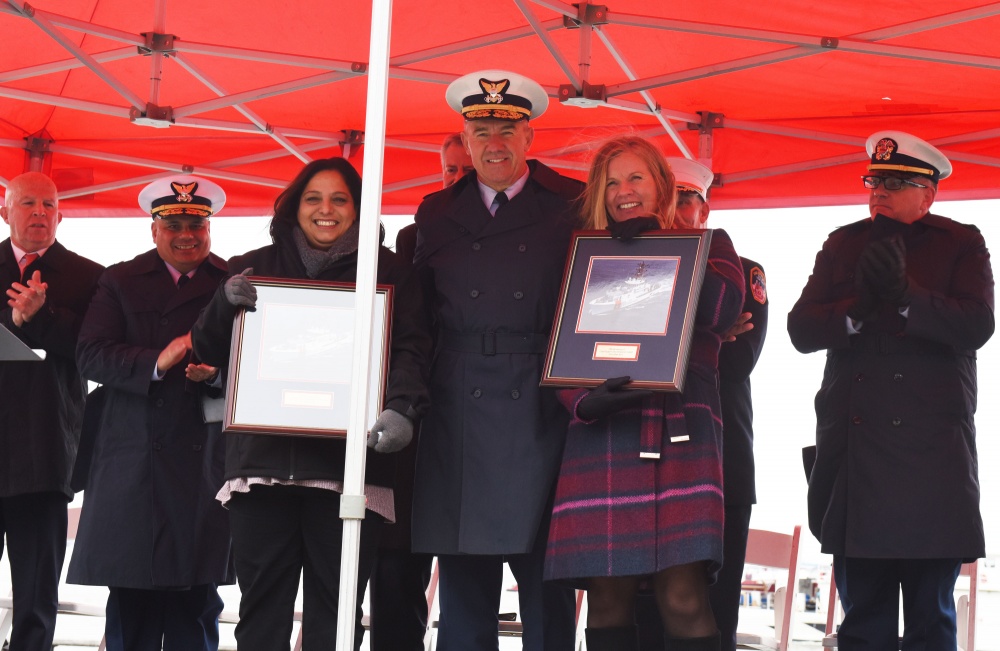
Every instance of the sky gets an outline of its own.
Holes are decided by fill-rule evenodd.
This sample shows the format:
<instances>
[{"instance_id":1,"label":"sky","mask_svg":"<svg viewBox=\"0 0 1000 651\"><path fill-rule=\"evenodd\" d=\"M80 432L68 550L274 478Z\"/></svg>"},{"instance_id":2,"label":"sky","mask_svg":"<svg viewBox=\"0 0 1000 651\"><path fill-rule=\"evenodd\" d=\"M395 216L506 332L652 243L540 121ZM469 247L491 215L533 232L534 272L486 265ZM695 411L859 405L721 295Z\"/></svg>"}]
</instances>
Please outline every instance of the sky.
<instances>
[{"instance_id":1,"label":"sky","mask_svg":"<svg viewBox=\"0 0 1000 651\"><path fill-rule=\"evenodd\" d=\"M786 316L799 295L811 271L815 256L829 232L840 226L867 217L866 205L820 208L713 211L708 226L727 230L741 255L761 263L765 271L770 302L769 330L762 355L752 376L758 503L753 512L752 527L790 533L795 525L802 525L802 556L805 561L824 562L817 541L807 532L806 485L801 462L801 448L813 442L815 426L813 399L821 381L824 353L801 354L794 350L785 330ZM977 420L982 504L989 556L1000 556L1000 474L993 470L1000 467L1000 399L1000 336L995 336L979 353L979 408ZM72 250L107 265L151 249L150 219L110 219L76 218L63 220L58 229L58 240ZM268 244L267 218L216 217L212 221L213 251L225 258ZM1000 201L936 202L933 212L980 227L988 245L1000 246ZM386 242L393 242L398 229L413 220L407 216L385 216ZM6 226L1 226L0 237L7 237Z\"/></svg>"}]
</instances>

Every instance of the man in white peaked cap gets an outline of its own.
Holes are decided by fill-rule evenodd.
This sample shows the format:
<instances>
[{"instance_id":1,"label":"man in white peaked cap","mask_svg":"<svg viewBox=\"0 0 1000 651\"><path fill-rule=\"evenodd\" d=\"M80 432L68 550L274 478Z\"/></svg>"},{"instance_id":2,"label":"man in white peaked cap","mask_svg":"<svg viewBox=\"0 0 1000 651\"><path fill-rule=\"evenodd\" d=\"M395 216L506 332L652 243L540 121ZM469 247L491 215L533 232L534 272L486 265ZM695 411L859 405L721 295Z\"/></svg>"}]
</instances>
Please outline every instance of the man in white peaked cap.
<instances>
[{"instance_id":1,"label":"man in white peaked cap","mask_svg":"<svg viewBox=\"0 0 1000 651\"><path fill-rule=\"evenodd\" d=\"M220 395L218 370L192 357L190 329L227 274L227 263L211 253L210 218L224 206L225 193L216 183L199 177L174 175L154 181L141 191L138 202L152 217L153 249L107 269L100 280L97 292L82 325L77 355L83 376L102 385L104 407L98 418L79 529L68 574L68 582L109 587L105 633L108 651L154 650L217 651L218 617L223 605L216 586L234 582L227 511L214 499L223 482L224 443L219 422L206 417L205 400Z\"/></svg>"},{"instance_id":2,"label":"man in white peaked cap","mask_svg":"<svg viewBox=\"0 0 1000 651\"><path fill-rule=\"evenodd\" d=\"M810 529L834 560L834 575L846 614L837 636L841 651L897 649L899 594L902 589L904 625L902 650L956 650L956 616L953 592L962 561L984 557L984 529L980 513L975 415L977 398L976 353L994 332L994 285L988 249L978 229L931 213L939 182L950 175L953 167L941 151L915 136L897 131L880 131L867 139L868 173L861 178L869 192L869 218L833 231L817 256L814 271L787 319L792 342L800 352L827 351L825 374L815 402L817 415L816 458L810 474L808 500Z\"/></svg>"},{"instance_id":3,"label":"man in white peaked cap","mask_svg":"<svg viewBox=\"0 0 1000 651\"><path fill-rule=\"evenodd\" d=\"M497 648L497 621L504 561L509 564L518 584L524 650L567 651L573 648L575 632L573 590L541 582L550 511L569 416L552 390L538 387L575 215L572 203L582 191L582 184L526 158L534 136L532 125L549 104L542 86L519 74L501 70L486 70L462 76L447 87L446 100L465 119L461 138L476 171L423 201L414 218L418 228L415 263L423 278L438 347L431 371L431 409L422 422L414 490L413 551L439 555L441 614L438 651L491 651Z\"/></svg>"}]
</instances>

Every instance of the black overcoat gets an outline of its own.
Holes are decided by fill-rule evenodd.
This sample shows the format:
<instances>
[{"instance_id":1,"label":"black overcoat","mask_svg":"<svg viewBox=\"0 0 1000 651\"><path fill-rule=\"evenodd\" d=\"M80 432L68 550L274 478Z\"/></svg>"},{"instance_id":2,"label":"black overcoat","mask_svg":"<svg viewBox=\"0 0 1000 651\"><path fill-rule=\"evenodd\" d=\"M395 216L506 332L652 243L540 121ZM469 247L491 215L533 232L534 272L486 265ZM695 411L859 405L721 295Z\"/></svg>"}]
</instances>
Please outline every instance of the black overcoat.
<instances>
[{"instance_id":1,"label":"black overcoat","mask_svg":"<svg viewBox=\"0 0 1000 651\"><path fill-rule=\"evenodd\" d=\"M719 353L719 389L723 427L724 454L723 459L724 494L726 505L750 505L756 502L752 395L750 377L762 351L768 324L768 300L765 275L762 266L757 262L741 257L745 286L745 298L742 312L751 312L752 329L736 337L735 341L722 343Z\"/></svg>"},{"instance_id":2,"label":"black overcoat","mask_svg":"<svg viewBox=\"0 0 1000 651\"><path fill-rule=\"evenodd\" d=\"M26 278L39 269L43 283L48 283L46 302L38 313L20 328L13 324L12 309L4 299L0 304L0 322L30 347L47 351L45 361L17 362L0 362L0 498L40 492L61 492L71 499L70 477L75 461L86 394L86 384L77 369L75 354L78 332L103 267L70 251L56 242L26 269ZM5 291L20 279L20 270L8 238L0 244L0 286Z\"/></svg>"},{"instance_id":3,"label":"black overcoat","mask_svg":"<svg viewBox=\"0 0 1000 651\"><path fill-rule=\"evenodd\" d=\"M492 217L482 201L474 172L454 185L426 198L416 213L418 235L415 263L425 281L425 298L431 305L437 347L431 371L431 407L422 424L414 489L413 548L417 552L493 554L529 553L541 526L546 526L567 429L567 415L551 389L539 389L545 350L555 311L571 232L577 219L574 203L583 186L531 160L528 184Z\"/></svg>"},{"instance_id":4,"label":"black overcoat","mask_svg":"<svg viewBox=\"0 0 1000 651\"><path fill-rule=\"evenodd\" d=\"M869 558L974 558L984 555L974 417L977 399L976 352L994 333L994 285L988 251L979 230L930 213L910 226L882 218L854 223L832 233L817 256L813 273L787 320L792 343L802 352L828 350L823 382L815 400L817 418L816 459L810 478L808 498L810 528L826 553ZM848 335L846 313L855 296L853 276L859 256L870 239L899 234L905 241L910 303L905 318L895 306L884 306L877 320L863 324L860 334Z\"/></svg>"},{"instance_id":5,"label":"black overcoat","mask_svg":"<svg viewBox=\"0 0 1000 651\"><path fill-rule=\"evenodd\" d=\"M427 407L427 386L424 378L430 351L430 344L420 290L411 265L385 247L379 247L376 281L394 286L389 367L384 406L414 419L418 418ZM225 478L266 477L288 480L344 480L346 444L344 439L286 436L227 434ZM309 278L295 244L291 226L278 222L272 224L273 244L229 259L229 270L235 275L252 266L254 276L300 279ZM225 299L224 288L220 288L193 330L192 335L195 352L208 364L226 366L229 360L233 320L238 310ZM366 454L365 484L393 486L397 454L383 454L370 451ZM354 252L341 258L320 273L314 280L356 283L358 253Z\"/></svg>"},{"instance_id":6,"label":"black overcoat","mask_svg":"<svg viewBox=\"0 0 1000 651\"><path fill-rule=\"evenodd\" d=\"M103 276L81 330L77 356L83 376L105 386L106 396L94 445L79 529L69 569L68 582L140 589L150 589L233 582L227 513L214 498L222 484L224 449L220 423L204 423L202 397L219 393L207 384L187 381L184 360L168 370L160 382L152 379L158 354L175 338L188 332L226 274L226 264L214 254L204 261L184 288L179 289L155 249L110 267Z\"/></svg>"}]
</instances>

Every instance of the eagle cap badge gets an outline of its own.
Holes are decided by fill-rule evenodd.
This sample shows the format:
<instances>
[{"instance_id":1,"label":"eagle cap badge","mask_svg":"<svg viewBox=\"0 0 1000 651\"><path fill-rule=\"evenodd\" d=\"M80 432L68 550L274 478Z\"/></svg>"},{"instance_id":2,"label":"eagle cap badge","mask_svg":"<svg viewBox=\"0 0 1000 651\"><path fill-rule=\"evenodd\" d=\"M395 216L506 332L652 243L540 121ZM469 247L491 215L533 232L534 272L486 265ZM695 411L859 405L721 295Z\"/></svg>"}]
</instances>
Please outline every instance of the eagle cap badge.
<instances>
[{"instance_id":1,"label":"eagle cap badge","mask_svg":"<svg viewBox=\"0 0 1000 651\"><path fill-rule=\"evenodd\" d=\"M897 142L890 138L882 138L877 142L874 156L876 160L884 161L889 160L898 147Z\"/></svg>"},{"instance_id":2,"label":"eagle cap badge","mask_svg":"<svg viewBox=\"0 0 1000 651\"><path fill-rule=\"evenodd\" d=\"M176 195L177 200L183 203L190 203L198 187L198 182L192 182L187 184L183 184L176 182L171 182L171 187Z\"/></svg>"},{"instance_id":3,"label":"eagle cap badge","mask_svg":"<svg viewBox=\"0 0 1000 651\"><path fill-rule=\"evenodd\" d=\"M488 80L484 78L479 78L479 84L484 93L484 101L487 103L502 103L504 99L502 93L506 92L510 85L510 80L504 79L497 81Z\"/></svg>"}]
</instances>

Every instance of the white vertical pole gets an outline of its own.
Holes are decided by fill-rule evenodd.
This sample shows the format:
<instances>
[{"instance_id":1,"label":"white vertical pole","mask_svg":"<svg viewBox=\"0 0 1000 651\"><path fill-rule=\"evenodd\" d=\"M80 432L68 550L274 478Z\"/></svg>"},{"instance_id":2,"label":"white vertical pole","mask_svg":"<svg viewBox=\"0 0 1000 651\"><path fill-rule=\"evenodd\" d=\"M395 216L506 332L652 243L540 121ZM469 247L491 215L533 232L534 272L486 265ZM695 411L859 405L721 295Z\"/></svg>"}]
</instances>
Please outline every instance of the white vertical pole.
<instances>
[{"instance_id":1,"label":"white vertical pole","mask_svg":"<svg viewBox=\"0 0 1000 651\"><path fill-rule=\"evenodd\" d=\"M373 0L367 92L362 192L354 333L353 378L345 464L344 491L341 500L341 517L344 521L338 618L337 651L352 651L354 642L358 563L361 521L364 517L364 473L366 450L370 363L381 203L391 20L391 0Z\"/></svg>"}]
</instances>

